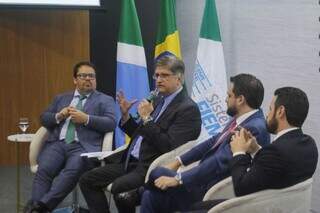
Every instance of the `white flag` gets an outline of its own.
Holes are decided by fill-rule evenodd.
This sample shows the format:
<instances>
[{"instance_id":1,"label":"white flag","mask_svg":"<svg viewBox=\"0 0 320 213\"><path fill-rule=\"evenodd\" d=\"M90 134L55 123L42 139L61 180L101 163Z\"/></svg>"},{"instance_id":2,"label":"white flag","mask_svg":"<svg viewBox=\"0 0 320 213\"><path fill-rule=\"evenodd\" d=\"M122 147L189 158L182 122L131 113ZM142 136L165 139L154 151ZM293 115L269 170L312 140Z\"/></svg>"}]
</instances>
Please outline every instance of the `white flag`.
<instances>
[{"instance_id":1,"label":"white flag","mask_svg":"<svg viewBox=\"0 0 320 213\"><path fill-rule=\"evenodd\" d=\"M201 142L219 133L228 122L230 117L226 113L227 106L226 105L225 100L227 89L227 82L225 65L222 45L216 8L214 0L206 0L206 3L203 16L199 41L197 53L197 57L193 79L192 95L192 99L197 103L201 113L202 123L202 130L200 135L198 141Z\"/></svg>"}]
</instances>

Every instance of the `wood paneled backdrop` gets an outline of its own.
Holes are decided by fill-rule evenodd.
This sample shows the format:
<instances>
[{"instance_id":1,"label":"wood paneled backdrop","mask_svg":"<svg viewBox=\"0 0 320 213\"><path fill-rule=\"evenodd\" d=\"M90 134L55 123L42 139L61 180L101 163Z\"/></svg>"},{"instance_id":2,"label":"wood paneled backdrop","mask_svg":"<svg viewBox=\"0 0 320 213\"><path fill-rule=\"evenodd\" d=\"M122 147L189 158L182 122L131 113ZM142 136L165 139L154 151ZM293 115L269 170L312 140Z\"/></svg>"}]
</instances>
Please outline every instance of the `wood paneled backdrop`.
<instances>
[{"instance_id":1,"label":"wood paneled backdrop","mask_svg":"<svg viewBox=\"0 0 320 213\"><path fill-rule=\"evenodd\" d=\"M1 84L0 95L0 165L16 165L16 154L20 155L22 164L28 164L28 158L29 144L21 144L20 149L20 153L16 153L14 144L7 141L7 136L11 134L19 132L18 125L19 117L29 117L30 125L28 132L35 132L40 126L39 119L39 115L48 105L56 94L64 91L73 89L72 72L73 65L80 60L89 60L89 16L87 11L49 10L6 10L0 9L0 80Z\"/></svg>"}]
</instances>

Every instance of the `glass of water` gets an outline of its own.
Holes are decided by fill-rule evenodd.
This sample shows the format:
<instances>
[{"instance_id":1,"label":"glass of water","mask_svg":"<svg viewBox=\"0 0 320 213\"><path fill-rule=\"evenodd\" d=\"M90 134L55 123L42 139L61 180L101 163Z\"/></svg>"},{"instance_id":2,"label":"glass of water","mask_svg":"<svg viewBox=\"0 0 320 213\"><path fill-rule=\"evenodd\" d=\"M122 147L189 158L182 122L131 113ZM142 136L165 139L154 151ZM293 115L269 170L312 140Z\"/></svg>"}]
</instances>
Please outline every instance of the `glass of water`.
<instances>
[{"instance_id":1,"label":"glass of water","mask_svg":"<svg viewBox=\"0 0 320 213\"><path fill-rule=\"evenodd\" d=\"M19 118L19 127L23 134L25 134L29 126L29 122L28 118L24 117L20 117L22 118Z\"/></svg>"}]
</instances>

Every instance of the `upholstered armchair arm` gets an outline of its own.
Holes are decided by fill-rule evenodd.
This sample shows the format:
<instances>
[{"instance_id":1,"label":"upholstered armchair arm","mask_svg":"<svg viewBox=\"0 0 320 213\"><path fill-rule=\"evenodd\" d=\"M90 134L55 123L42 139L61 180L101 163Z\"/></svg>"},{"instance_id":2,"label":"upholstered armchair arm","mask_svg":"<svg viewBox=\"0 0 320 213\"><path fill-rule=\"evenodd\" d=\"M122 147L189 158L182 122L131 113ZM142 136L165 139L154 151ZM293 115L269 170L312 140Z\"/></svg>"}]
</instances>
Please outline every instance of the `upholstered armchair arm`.
<instances>
[{"instance_id":1,"label":"upholstered armchair arm","mask_svg":"<svg viewBox=\"0 0 320 213\"><path fill-rule=\"evenodd\" d=\"M36 172L38 168L37 158L44 142L48 137L49 133L47 129L44 127L40 127L36 133L35 134L30 144L29 149L29 153L30 169L32 173L36 173Z\"/></svg>"},{"instance_id":2,"label":"upholstered armchair arm","mask_svg":"<svg viewBox=\"0 0 320 213\"><path fill-rule=\"evenodd\" d=\"M191 149L196 143L198 141L194 140L180 146L173 150L167 153L163 154L153 161L149 168L145 178L145 183L148 181L149 177L150 174L153 169L159 166L162 166L167 164L171 162L175 159L175 157L180 155Z\"/></svg>"},{"instance_id":3,"label":"upholstered armchair arm","mask_svg":"<svg viewBox=\"0 0 320 213\"><path fill-rule=\"evenodd\" d=\"M105 151L112 151L113 145L113 132L109 132L105 134L104 137L102 147L102 152Z\"/></svg>"},{"instance_id":4,"label":"upholstered armchair arm","mask_svg":"<svg viewBox=\"0 0 320 213\"><path fill-rule=\"evenodd\" d=\"M283 189L271 190L265 190L253 193L248 195L232 198L221 203L215 206L209 210L209 213L248 213L246 212L255 213L268 213L272 212L291 213L304 213L310 211L311 201L312 181L312 177L310 179L292 186Z\"/></svg>"},{"instance_id":5,"label":"upholstered armchair arm","mask_svg":"<svg viewBox=\"0 0 320 213\"><path fill-rule=\"evenodd\" d=\"M203 199L203 201L218 199L229 199L235 197L235 195L232 182L232 178L230 177L227 178L222 180L210 188L206 193Z\"/></svg>"}]
</instances>

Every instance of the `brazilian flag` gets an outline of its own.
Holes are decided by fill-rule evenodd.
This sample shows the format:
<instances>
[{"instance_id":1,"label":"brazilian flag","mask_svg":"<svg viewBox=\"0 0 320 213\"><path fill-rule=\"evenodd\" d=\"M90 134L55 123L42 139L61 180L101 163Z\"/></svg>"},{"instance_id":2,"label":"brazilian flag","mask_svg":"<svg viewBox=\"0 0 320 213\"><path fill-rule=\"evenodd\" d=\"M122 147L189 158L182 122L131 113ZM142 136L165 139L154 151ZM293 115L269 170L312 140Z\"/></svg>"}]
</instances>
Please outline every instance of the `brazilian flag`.
<instances>
[{"instance_id":1,"label":"brazilian flag","mask_svg":"<svg viewBox=\"0 0 320 213\"><path fill-rule=\"evenodd\" d=\"M177 29L176 23L175 10L175 0L162 0L161 3L161 10L159 19L159 23L158 27L156 44L155 51L155 58L156 60L162 56L167 55L173 55L179 58L181 58L180 42L179 37L179 33Z\"/></svg>"}]
</instances>

